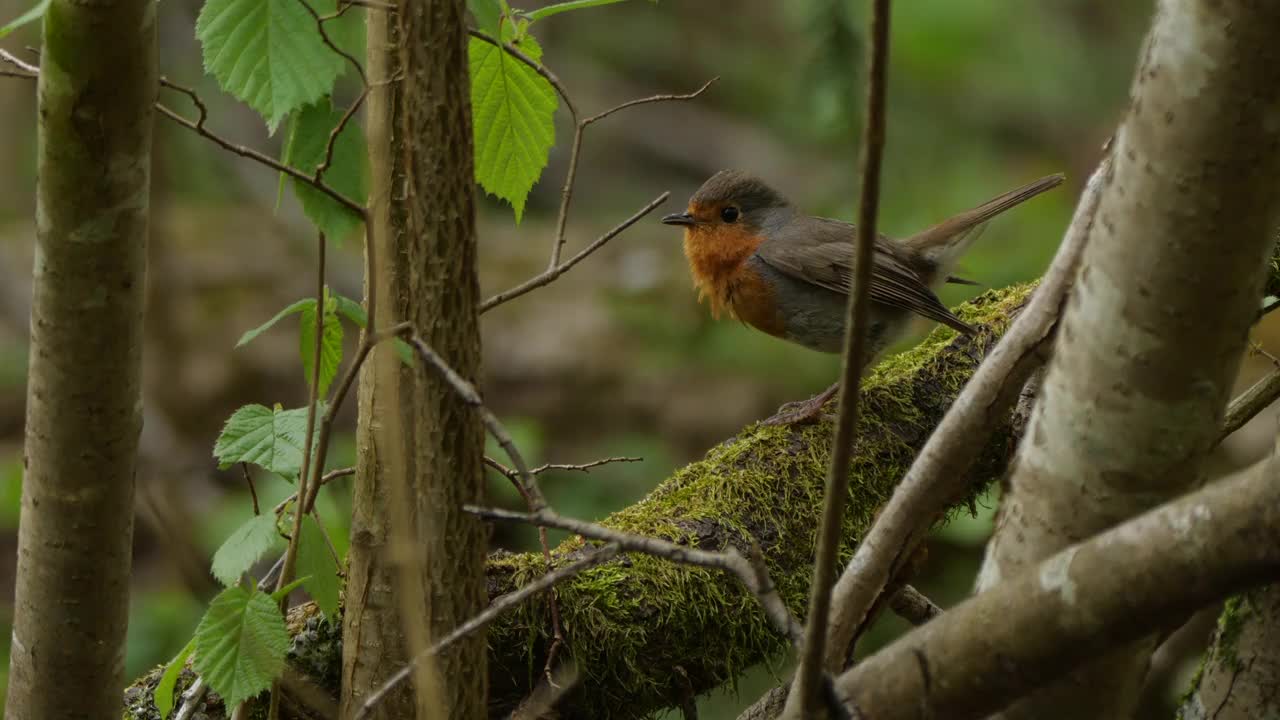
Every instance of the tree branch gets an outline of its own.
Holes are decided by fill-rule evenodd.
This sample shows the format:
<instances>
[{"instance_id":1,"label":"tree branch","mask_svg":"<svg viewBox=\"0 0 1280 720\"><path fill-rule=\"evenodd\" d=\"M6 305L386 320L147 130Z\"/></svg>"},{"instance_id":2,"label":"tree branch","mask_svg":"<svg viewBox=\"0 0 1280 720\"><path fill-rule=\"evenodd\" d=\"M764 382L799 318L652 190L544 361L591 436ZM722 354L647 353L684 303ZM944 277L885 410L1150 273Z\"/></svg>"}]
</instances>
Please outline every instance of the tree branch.
<instances>
[{"instance_id":1,"label":"tree branch","mask_svg":"<svg viewBox=\"0 0 1280 720\"><path fill-rule=\"evenodd\" d=\"M1229 593L1280 576L1280 457L1273 455L1249 469L1069 548L950 610L858 664L836 681L865 717L886 720L944 717L956 720L983 717L1030 690L1125 643L1141 637Z\"/></svg>"},{"instance_id":2,"label":"tree branch","mask_svg":"<svg viewBox=\"0 0 1280 720\"><path fill-rule=\"evenodd\" d=\"M880 191L880 171L885 140L885 103L891 13L890 0L873 0L870 4L870 42L868 46L867 113L861 146L860 189L859 208L853 251L855 262L845 321L845 338L836 427L823 507L801 659L784 717L813 718L821 704L820 684L827 648L828 622L849 482L848 471L852 455L859 408L860 377L868 356L867 331L870 312L870 290Z\"/></svg>"}]
</instances>

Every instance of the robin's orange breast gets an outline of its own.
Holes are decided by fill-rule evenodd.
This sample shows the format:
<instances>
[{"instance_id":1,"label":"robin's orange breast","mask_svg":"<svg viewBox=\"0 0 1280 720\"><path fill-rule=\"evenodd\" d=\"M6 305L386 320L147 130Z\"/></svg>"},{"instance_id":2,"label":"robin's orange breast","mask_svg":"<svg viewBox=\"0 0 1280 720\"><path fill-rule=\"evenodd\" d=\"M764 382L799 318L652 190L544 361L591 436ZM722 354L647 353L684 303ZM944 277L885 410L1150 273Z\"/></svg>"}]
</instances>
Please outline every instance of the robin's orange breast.
<instances>
[{"instance_id":1,"label":"robin's orange breast","mask_svg":"<svg viewBox=\"0 0 1280 720\"><path fill-rule=\"evenodd\" d=\"M726 302L735 317L757 329L780 338L786 338L786 326L777 301L775 287L753 268L749 262L744 262L733 275L726 287Z\"/></svg>"}]
</instances>

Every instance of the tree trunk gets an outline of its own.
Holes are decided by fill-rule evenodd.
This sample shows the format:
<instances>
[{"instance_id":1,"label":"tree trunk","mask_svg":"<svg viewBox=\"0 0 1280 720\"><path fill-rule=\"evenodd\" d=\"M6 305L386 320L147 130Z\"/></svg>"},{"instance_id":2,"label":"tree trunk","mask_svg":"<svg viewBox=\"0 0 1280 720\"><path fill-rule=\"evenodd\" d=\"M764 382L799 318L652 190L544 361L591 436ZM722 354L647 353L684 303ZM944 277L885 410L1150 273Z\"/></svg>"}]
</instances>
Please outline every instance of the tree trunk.
<instances>
[{"instance_id":1,"label":"tree trunk","mask_svg":"<svg viewBox=\"0 0 1280 720\"><path fill-rule=\"evenodd\" d=\"M1221 616L1203 665L1182 705L1179 716L1183 720L1244 720L1280 717L1280 586L1274 585L1248 592L1228 602Z\"/></svg>"},{"instance_id":2,"label":"tree trunk","mask_svg":"<svg viewBox=\"0 0 1280 720\"><path fill-rule=\"evenodd\" d=\"M483 501L483 431L478 417L446 384L420 365L413 369L398 365L389 346L379 347L361 379L358 439L358 460L344 626L342 714L346 718L373 689L404 664L410 652L453 628L485 606L485 527L460 509L463 504ZM369 13L369 136L372 178L367 277L375 327L384 328L404 319L414 324L422 336L460 374L475 383L480 365L472 142L463 0L427 0L402 4L396 13ZM487 673L485 636L479 632L437 657L438 684L419 674L416 688L403 688L379 704L377 718L412 718L428 704L450 719L484 717Z\"/></svg>"},{"instance_id":3,"label":"tree trunk","mask_svg":"<svg viewBox=\"0 0 1280 720\"><path fill-rule=\"evenodd\" d=\"M39 90L37 248L34 274L22 506L20 525L15 610L6 714L7 718L120 718L132 540L135 461L141 422L140 379L153 105L157 89L155 3L147 0L88 3L55 0L46 13Z\"/></svg>"},{"instance_id":4,"label":"tree trunk","mask_svg":"<svg viewBox=\"0 0 1280 720\"><path fill-rule=\"evenodd\" d=\"M1280 82L1280 50L1272 30L1280 25L1280 5L1245 1L1164 0L1160 3L1133 86L1133 103L1113 142L1113 162L1057 348L1017 462L978 583L986 590L1074 542L1082 541L1203 481L1201 459L1214 441L1257 304L1280 201L1273 187L1280 170L1280 110L1275 89ZM1007 710L1006 718L1126 718L1134 707L1152 642L1139 640Z\"/></svg>"}]
</instances>

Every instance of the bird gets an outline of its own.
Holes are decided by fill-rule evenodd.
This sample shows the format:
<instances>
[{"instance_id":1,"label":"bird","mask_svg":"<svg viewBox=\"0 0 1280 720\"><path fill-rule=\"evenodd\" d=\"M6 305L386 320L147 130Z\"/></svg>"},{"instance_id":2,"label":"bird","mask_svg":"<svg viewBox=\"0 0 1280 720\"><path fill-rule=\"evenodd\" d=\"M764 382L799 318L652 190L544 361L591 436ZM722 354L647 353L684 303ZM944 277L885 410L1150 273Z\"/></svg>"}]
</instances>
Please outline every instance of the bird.
<instances>
[{"instance_id":1,"label":"bird","mask_svg":"<svg viewBox=\"0 0 1280 720\"><path fill-rule=\"evenodd\" d=\"M742 170L723 170L713 175L693 194L685 211L664 216L661 223L683 227L683 248L700 301L707 300L714 318L725 314L769 335L824 353L838 353L843 351L847 302L853 275L855 226L839 220L802 214L786 197L758 177ZM870 365L905 331L913 314L935 321L968 335L975 330L948 309L933 290L944 283L978 284L950 274L956 262L990 219L1060 184L1065 176L1056 173L1028 183L908 237L897 239L880 234L874 240L867 349L862 368ZM821 416L821 407L838 391L839 383L807 401L787 404L765 424L810 423Z\"/></svg>"}]
</instances>

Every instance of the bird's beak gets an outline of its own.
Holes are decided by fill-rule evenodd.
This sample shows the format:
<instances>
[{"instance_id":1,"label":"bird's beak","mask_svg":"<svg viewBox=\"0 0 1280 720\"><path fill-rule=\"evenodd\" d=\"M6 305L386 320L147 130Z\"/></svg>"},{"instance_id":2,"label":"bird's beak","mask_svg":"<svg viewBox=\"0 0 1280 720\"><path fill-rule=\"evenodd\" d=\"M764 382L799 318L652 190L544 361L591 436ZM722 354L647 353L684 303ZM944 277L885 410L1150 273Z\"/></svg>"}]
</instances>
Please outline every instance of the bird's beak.
<instances>
[{"instance_id":1,"label":"bird's beak","mask_svg":"<svg viewBox=\"0 0 1280 720\"><path fill-rule=\"evenodd\" d=\"M665 215L661 220L662 224L674 225L693 226L695 222L694 218L687 212Z\"/></svg>"}]
</instances>

